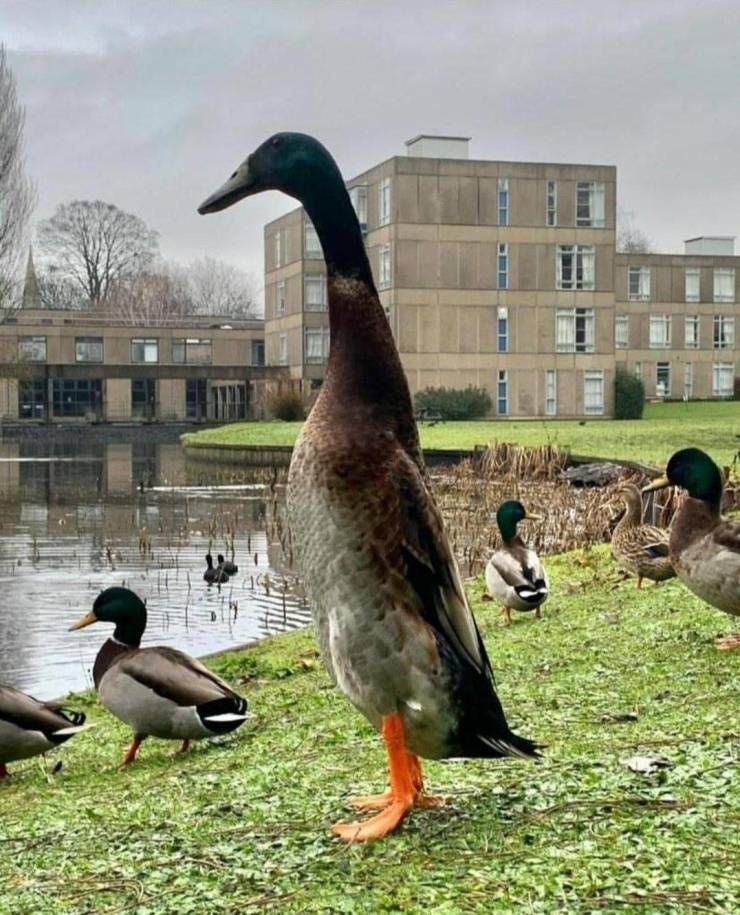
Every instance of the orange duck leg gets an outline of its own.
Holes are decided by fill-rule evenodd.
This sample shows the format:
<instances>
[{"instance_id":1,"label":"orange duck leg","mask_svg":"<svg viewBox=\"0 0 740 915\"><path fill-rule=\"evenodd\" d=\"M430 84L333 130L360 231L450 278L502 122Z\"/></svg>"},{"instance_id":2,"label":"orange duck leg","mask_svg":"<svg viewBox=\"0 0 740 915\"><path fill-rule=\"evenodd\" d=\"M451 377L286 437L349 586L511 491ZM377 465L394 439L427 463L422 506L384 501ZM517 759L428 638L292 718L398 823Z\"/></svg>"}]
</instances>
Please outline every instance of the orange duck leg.
<instances>
[{"instance_id":1,"label":"orange duck leg","mask_svg":"<svg viewBox=\"0 0 740 915\"><path fill-rule=\"evenodd\" d=\"M413 807L435 807L444 805L445 799L424 795L422 770L418 757L406 750L402 718L397 714L383 718L382 731L389 759L390 791L381 794L351 798L351 804L362 809L376 809L382 811L366 821L334 824L332 831L346 842L365 841L382 838L396 830Z\"/></svg>"}]
</instances>

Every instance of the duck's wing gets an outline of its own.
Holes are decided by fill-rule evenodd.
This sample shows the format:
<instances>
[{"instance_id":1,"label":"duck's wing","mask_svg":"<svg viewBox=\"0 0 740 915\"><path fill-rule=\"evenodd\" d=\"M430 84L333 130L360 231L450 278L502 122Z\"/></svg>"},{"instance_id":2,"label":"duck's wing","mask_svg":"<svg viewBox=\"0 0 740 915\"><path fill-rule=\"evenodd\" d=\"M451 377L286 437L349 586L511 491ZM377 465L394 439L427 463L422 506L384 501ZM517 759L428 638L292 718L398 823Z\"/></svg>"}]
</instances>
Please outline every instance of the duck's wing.
<instances>
[{"instance_id":1,"label":"duck's wing","mask_svg":"<svg viewBox=\"0 0 740 915\"><path fill-rule=\"evenodd\" d=\"M635 530L635 545L646 554L650 558L667 558L669 555L669 533L667 529L657 527L650 525L643 525Z\"/></svg>"},{"instance_id":2,"label":"duck's wing","mask_svg":"<svg viewBox=\"0 0 740 915\"><path fill-rule=\"evenodd\" d=\"M730 520L724 520L714 529L713 536L714 541L719 545L734 552L740 553L740 521Z\"/></svg>"},{"instance_id":3,"label":"duck's wing","mask_svg":"<svg viewBox=\"0 0 740 915\"><path fill-rule=\"evenodd\" d=\"M193 707L215 700L227 698L246 704L224 681L205 667L201 662L181 651L164 646L140 649L124 655L116 665L118 673L132 678L158 695L173 702L182 707Z\"/></svg>"},{"instance_id":4,"label":"duck's wing","mask_svg":"<svg viewBox=\"0 0 740 915\"><path fill-rule=\"evenodd\" d=\"M54 703L42 702L10 686L0 686L0 719L12 724L24 730L41 732L50 740L66 737L82 728L86 717L83 713L71 712Z\"/></svg>"},{"instance_id":5,"label":"duck's wing","mask_svg":"<svg viewBox=\"0 0 740 915\"><path fill-rule=\"evenodd\" d=\"M538 579L543 577L544 572L537 556L533 551L527 551L526 560L505 548L497 550L489 560L504 582L510 587L515 589L533 585Z\"/></svg>"}]
</instances>

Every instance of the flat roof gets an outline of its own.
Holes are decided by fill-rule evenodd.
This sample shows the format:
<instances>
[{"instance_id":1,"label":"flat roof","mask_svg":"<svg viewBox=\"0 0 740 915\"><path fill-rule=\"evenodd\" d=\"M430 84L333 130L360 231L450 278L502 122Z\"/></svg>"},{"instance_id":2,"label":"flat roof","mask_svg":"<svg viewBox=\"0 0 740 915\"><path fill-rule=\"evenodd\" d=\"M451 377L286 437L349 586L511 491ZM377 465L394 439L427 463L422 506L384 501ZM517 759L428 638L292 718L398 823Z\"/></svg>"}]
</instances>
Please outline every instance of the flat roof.
<instances>
[{"instance_id":1,"label":"flat roof","mask_svg":"<svg viewBox=\"0 0 740 915\"><path fill-rule=\"evenodd\" d=\"M736 236L722 235L702 235L689 238L684 240L684 243L695 241L704 240L722 240L726 241L735 240Z\"/></svg>"},{"instance_id":2,"label":"flat roof","mask_svg":"<svg viewBox=\"0 0 740 915\"><path fill-rule=\"evenodd\" d=\"M464 141L470 141L472 137L465 136L435 135L431 134L420 134L404 142L406 146L410 145L421 139L434 139L441 140Z\"/></svg>"}]
</instances>

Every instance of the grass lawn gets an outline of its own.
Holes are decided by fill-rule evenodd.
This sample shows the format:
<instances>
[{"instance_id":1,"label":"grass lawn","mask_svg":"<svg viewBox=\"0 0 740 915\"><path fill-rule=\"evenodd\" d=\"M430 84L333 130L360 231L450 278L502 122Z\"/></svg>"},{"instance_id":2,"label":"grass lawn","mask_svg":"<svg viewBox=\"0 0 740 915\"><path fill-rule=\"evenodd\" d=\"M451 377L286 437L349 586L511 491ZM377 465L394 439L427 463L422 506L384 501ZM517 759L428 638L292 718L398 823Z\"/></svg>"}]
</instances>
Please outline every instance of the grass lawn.
<instances>
[{"instance_id":1,"label":"grass lawn","mask_svg":"<svg viewBox=\"0 0 740 915\"><path fill-rule=\"evenodd\" d=\"M615 585L606 547L550 560L554 591L541 621L520 615L506 628L477 580L469 586L510 719L519 731L549 745L543 761L458 761L426 765L430 789L450 796L447 809L414 812L397 836L366 846L343 846L327 832L330 822L352 816L346 797L383 788L385 754L370 727L328 683L309 632L291 634L212 661L212 666L241 687L252 703L253 718L234 736L198 746L186 757L173 757L174 745L152 740L144 744L137 764L124 771L116 767L129 734L87 695L80 700L97 726L52 755L65 763L58 776L46 775L53 760L15 763L12 778L0 785L0 911L3 915L215 913L452 913L737 912L740 908L740 778L738 774L740 703L737 655L716 652L713 639L732 630L733 620L697 601L676 581L637 592L632 581ZM635 774L622 763L628 757L658 753L671 764L654 775ZM626 713L638 716L621 724L608 717Z\"/></svg>"},{"instance_id":2,"label":"grass lawn","mask_svg":"<svg viewBox=\"0 0 740 915\"><path fill-rule=\"evenodd\" d=\"M740 402L693 402L689 403L646 404L645 418L640 421L588 421L581 425L578 421L480 421L443 423L433 426L421 425L422 447L436 449L469 449L495 440L513 442L526 446L553 444L569 448L573 453L638 460L661 465L677 449L691 445L702 447L721 463L730 463L740 447ZM302 424L270 421L237 423L187 434L183 438L187 445L293 445Z\"/></svg>"}]
</instances>

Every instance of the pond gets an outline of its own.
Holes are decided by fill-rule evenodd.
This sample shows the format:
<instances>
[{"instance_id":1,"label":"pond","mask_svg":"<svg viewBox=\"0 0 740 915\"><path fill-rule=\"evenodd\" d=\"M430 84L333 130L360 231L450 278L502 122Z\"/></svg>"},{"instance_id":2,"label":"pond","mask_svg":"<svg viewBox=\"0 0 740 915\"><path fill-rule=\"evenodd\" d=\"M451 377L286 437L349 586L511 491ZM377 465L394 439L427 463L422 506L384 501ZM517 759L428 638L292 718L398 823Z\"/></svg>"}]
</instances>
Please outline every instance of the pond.
<instances>
[{"instance_id":1,"label":"pond","mask_svg":"<svg viewBox=\"0 0 740 915\"><path fill-rule=\"evenodd\" d=\"M90 608L96 595L104 588L122 584L135 590L147 603L149 621L143 644L168 644L200 656L306 624L311 617L285 557L282 516L285 471L254 469L227 471L215 465L188 463L176 437L163 431L107 434L87 428L61 434L41 429L36 435L0 441L0 586L4 592L0 615L0 680L46 699L91 686L91 670L98 647L112 631L106 623L69 633L70 624ZM240 571L222 587L209 587L202 579L207 551L233 556Z\"/></svg>"}]
</instances>

